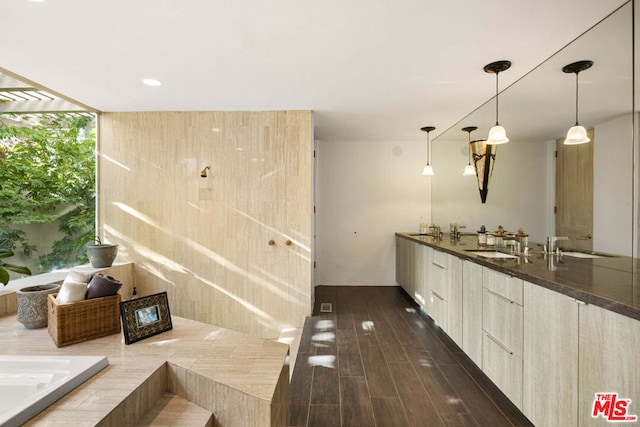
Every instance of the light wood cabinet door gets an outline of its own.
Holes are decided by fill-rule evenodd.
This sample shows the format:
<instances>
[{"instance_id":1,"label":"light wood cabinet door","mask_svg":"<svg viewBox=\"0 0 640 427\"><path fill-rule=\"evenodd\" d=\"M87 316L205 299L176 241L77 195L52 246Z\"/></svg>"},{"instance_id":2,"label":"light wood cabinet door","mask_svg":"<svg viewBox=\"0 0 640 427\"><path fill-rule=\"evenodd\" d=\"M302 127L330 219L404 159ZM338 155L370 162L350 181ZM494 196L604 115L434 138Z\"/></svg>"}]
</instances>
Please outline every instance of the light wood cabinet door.
<instances>
[{"instance_id":1,"label":"light wood cabinet door","mask_svg":"<svg viewBox=\"0 0 640 427\"><path fill-rule=\"evenodd\" d=\"M627 415L636 415L640 423L640 321L627 317L593 305L579 305L579 374L578 425L583 426L597 426L612 425L601 416L592 419L592 410L596 393L617 393L618 400L630 399Z\"/></svg>"},{"instance_id":2,"label":"light wood cabinet door","mask_svg":"<svg viewBox=\"0 0 640 427\"><path fill-rule=\"evenodd\" d=\"M429 248L418 243L396 236L396 282L417 302L424 307L426 294L425 285L425 264L427 261Z\"/></svg>"},{"instance_id":3,"label":"light wood cabinet door","mask_svg":"<svg viewBox=\"0 0 640 427\"><path fill-rule=\"evenodd\" d=\"M396 259L396 270L395 275L397 284L406 289L405 287L407 283L408 272L407 263L407 256L406 249L408 241L404 239L397 236L395 237L396 247L396 251L395 255Z\"/></svg>"},{"instance_id":4,"label":"light wood cabinet door","mask_svg":"<svg viewBox=\"0 0 640 427\"><path fill-rule=\"evenodd\" d=\"M514 288L522 287L522 281L518 282L503 274L495 272L491 274L483 274L483 302L482 306L483 314L482 370L503 392L518 408L522 408L522 399L523 363L522 359L523 345L523 307L517 302L503 295L512 295L521 300L521 295Z\"/></svg>"},{"instance_id":5,"label":"light wood cabinet door","mask_svg":"<svg viewBox=\"0 0 640 427\"><path fill-rule=\"evenodd\" d=\"M522 390L523 366L522 359L492 336L484 331L482 348L483 350L483 361L482 370L494 383L518 408L522 408Z\"/></svg>"},{"instance_id":6,"label":"light wood cabinet door","mask_svg":"<svg viewBox=\"0 0 640 427\"><path fill-rule=\"evenodd\" d=\"M440 327L446 332L448 328L448 267L447 260L442 252L436 250L430 249L429 263L427 265L427 280L428 291L427 312Z\"/></svg>"},{"instance_id":7,"label":"light wood cabinet door","mask_svg":"<svg viewBox=\"0 0 640 427\"><path fill-rule=\"evenodd\" d=\"M523 340L523 307L508 299L485 288L483 296L483 330L509 351L522 358Z\"/></svg>"},{"instance_id":8,"label":"light wood cabinet door","mask_svg":"<svg viewBox=\"0 0 640 427\"><path fill-rule=\"evenodd\" d=\"M423 288L424 274L424 252L426 248L422 245L418 243L409 241L409 245L408 250L410 258L409 272L409 282L408 291L410 295L415 301L420 302L418 297L421 293Z\"/></svg>"},{"instance_id":9,"label":"light wood cabinet door","mask_svg":"<svg viewBox=\"0 0 640 427\"><path fill-rule=\"evenodd\" d=\"M415 244L407 239L396 237L396 280L401 287L411 296L413 297L413 291L414 273L416 269L415 262Z\"/></svg>"},{"instance_id":10,"label":"light wood cabinet door","mask_svg":"<svg viewBox=\"0 0 640 427\"><path fill-rule=\"evenodd\" d=\"M485 267L483 269L483 286L493 292L515 302L516 304L523 305L523 280L521 279L515 278L506 274L492 270Z\"/></svg>"},{"instance_id":11,"label":"light wood cabinet door","mask_svg":"<svg viewBox=\"0 0 640 427\"><path fill-rule=\"evenodd\" d=\"M416 244L416 264L414 274L413 298L423 309L427 310L428 288L427 282L428 270L428 266L430 262L431 249L424 245Z\"/></svg>"},{"instance_id":12,"label":"light wood cabinet door","mask_svg":"<svg viewBox=\"0 0 640 427\"><path fill-rule=\"evenodd\" d=\"M462 270L462 309L463 313L462 320L462 348L477 366L482 366L482 335L483 337L482 324L483 278L483 267L477 264L467 261L463 261Z\"/></svg>"},{"instance_id":13,"label":"light wood cabinet door","mask_svg":"<svg viewBox=\"0 0 640 427\"><path fill-rule=\"evenodd\" d=\"M524 338L523 361L523 395L522 412L537 426L577 426L578 376L578 301L567 296L524 281Z\"/></svg>"},{"instance_id":14,"label":"light wood cabinet door","mask_svg":"<svg viewBox=\"0 0 640 427\"><path fill-rule=\"evenodd\" d=\"M447 257L448 255L436 250L432 250L431 262L430 269L431 273L430 280L430 288L432 292L436 294L441 298L448 301L448 287L449 283L448 277L449 261Z\"/></svg>"},{"instance_id":15,"label":"light wood cabinet door","mask_svg":"<svg viewBox=\"0 0 640 427\"><path fill-rule=\"evenodd\" d=\"M447 333L454 341L458 346L462 347L463 333L463 297L462 293L463 285L463 263L460 258L447 254L448 260L448 306Z\"/></svg>"},{"instance_id":16,"label":"light wood cabinet door","mask_svg":"<svg viewBox=\"0 0 640 427\"><path fill-rule=\"evenodd\" d=\"M428 313L433 320L446 332L448 328L448 301L444 299L438 294L432 291L429 297Z\"/></svg>"}]
</instances>

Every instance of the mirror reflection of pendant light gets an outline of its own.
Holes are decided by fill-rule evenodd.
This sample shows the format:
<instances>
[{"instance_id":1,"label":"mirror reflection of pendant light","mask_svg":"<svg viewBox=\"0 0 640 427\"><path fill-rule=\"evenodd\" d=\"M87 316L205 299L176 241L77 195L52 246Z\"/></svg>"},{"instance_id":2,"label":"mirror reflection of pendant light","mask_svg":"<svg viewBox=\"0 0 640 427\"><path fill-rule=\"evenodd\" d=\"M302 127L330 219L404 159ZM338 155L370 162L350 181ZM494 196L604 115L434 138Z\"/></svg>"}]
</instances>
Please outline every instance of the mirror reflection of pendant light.
<instances>
[{"instance_id":1,"label":"mirror reflection of pendant light","mask_svg":"<svg viewBox=\"0 0 640 427\"><path fill-rule=\"evenodd\" d=\"M434 172L432 166L430 165L431 151L431 147L429 135L429 132L435 130L435 127L431 126L427 126L421 128L422 131L427 132L427 160L426 164L423 169L422 174L422 176L433 176Z\"/></svg>"},{"instance_id":2,"label":"mirror reflection of pendant light","mask_svg":"<svg viewBox=\"0 0 640 427\"><path fill-rule=\"evenodd\" d=\"M582 60L567 65L562 68L563 73L575 73L576 77L576 94L575 98L576 106L575 108L576 112L576 118L575 125L568 130L567 136L564 142L565 145L570 145L581 144L590 142L590 139L587 135L586 129L578 124L578 76L579 72L589 69L593 64L593 62L589 60Z\"/></svg>"},{"instance_id":3,"label":"mirror reflection of pendant light","mask_svg":"<svg viewBox=\"0 0 640 427\"><path fill-rule=\"evenodd\" d=\"M477 127L473 126L468 127L462 128L462 131L467 132L468 132L468 139L469 145L467 146L468 152L469 161L468 165L464 168L463 176L475 176L476 172L475 168L471 163L471 146L470 148L471 140L471 132L477 130Z\"/></svg>"},{"instance_id":4,"label":"mirror reflection of pendant light","mask_svg":"<svg viewBox=\"0 0 640 427\"><path fill-rule=\"evenodd\" d=\"M499 92L498 87L498 74L510 68L512 62L505 60L501 60L488 64L483 68L486 73L496 73L496 124L490 130L486 143L492 145L503 144L509 142L509 139L507 138L505 128L499 125L498 116L498 96Z\"/></svg>"},{"instance_id":5,"label":"mirror reflection of pendant light","mask_svg":"<svg viewBox=\"0 0 640 427\"><path fill-rule=\"evenodd\" d=\"M488 145L485 139L470 141L470 147L476 172L478 186L482 203L485 204L488 193L488 188L496 157L497 147L496 145Z\"/></svg>"}]
</instances>

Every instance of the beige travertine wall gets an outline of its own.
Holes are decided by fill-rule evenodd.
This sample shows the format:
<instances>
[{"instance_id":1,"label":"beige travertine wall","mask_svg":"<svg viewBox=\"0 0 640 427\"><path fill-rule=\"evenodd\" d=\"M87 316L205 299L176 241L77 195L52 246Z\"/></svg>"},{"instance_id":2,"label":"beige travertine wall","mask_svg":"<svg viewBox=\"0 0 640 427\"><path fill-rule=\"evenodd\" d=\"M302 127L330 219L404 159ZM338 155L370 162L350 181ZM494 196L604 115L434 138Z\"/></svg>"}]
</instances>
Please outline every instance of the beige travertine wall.
<instances>
[{"instance_id":1,"label":"beige travertine wall","mask_svg":"<svg viewBox=\"0 0 640 427\"><path fill-rule=\"evenodd\" d=\"M264 337L277 337L283 327L300 327L311 309L312 183L313 124L311 111L283 111L279 112L174 112L104 113L100 116L98 150L98 223L105 240L121 244L117 261L133 261L136 265L134 276L139 296L167 290L172 314ZM211 165L207 178L201 178L200 171L207 165Z\"/></svg>"}]
</instances>

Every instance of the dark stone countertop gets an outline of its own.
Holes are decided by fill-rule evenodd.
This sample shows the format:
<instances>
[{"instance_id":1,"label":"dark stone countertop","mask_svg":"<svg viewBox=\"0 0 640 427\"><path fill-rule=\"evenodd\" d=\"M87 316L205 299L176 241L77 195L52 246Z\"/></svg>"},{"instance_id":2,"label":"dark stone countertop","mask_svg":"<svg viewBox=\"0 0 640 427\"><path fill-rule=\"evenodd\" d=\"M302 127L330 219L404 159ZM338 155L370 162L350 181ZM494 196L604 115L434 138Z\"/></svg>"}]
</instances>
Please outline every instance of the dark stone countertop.
<instances>
[{"instance_id":1,"label":"dark stone countertop","mask_svg":"<svg viewBox=\"0 0 640 427\"><path fill-rule=\"evenodd\" d=\"M544 254L537 244L529 242L530 251L529 255L506 259L494 259L482 257L469 251L478 249L476 236L463 236L458 240L451 239L449 234L444 234L441 240L434 237L406 232L399 232L395 235L456 256L460 258L513 276L566 295L589 304L592 304L640 321L640 283L638 274L639 260L623 256L608 256L601 258L579 258Z\"/></svg>"}]
</instances>

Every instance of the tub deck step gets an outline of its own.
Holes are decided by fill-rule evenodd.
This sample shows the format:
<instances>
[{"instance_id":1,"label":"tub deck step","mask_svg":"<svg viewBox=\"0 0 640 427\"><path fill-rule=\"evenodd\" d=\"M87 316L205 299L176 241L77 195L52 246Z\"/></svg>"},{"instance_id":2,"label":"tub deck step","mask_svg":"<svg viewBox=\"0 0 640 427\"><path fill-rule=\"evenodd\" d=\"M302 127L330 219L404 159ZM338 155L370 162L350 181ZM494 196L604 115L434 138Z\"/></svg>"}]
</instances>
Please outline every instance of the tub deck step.
<instances>
[{"instance_id":1,"label":"tub deck step","mask_svg":"<svg viewBox=\"0 0 640 427\"><path fill-rule=\"evenodd\" d=\"M164 426L197 427L213 427L214 423L214 418L212 413L201 407L183 398L172 393L166 392L158 401L144 416L136 425L138 427L159 427Z\"/></svg>"}]
</instances>

